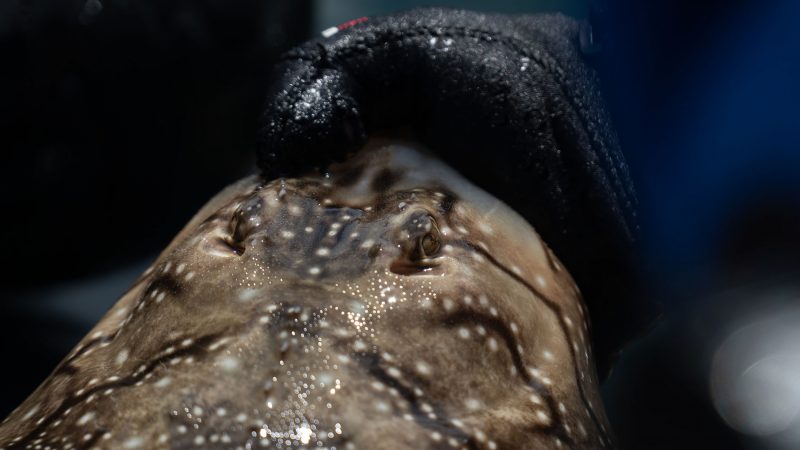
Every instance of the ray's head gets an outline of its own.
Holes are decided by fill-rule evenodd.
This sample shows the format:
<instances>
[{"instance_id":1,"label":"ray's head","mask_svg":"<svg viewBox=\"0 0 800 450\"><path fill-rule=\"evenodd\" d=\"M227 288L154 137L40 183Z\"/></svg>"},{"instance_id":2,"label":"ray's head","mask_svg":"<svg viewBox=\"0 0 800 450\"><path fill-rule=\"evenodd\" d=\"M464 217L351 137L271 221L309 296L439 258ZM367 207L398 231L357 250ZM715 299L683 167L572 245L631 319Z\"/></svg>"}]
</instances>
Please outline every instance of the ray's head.
<instances>
[{"instance_id":1,"label":"ray's head","mask_svg":"<svg viewBox=\"0 0 800 450\"><path fill-rule=\"evenodd\" d=\"M510 275L498 283L533 281L537 289L546 289L549 279L554 279L553 287L566 283L574 292L575 286L552 253L527 222L502 202L476 187L434 157L412 146L394 144L369 147L342 164L333 165L326 174L264 182L252 178L235 188L237 195L212 203L213 208L225 203L196 227L188 226L184 233L195 231L194 237L183 242L196 254L198 262L215 260L208 255L260 261L271 268L270 272L284 272L296 279L321 286L349 280L364 273L389 272L409 278L436 279L454 286L463 285L486 265L500 266Z\"/></svg>"},{"instance_id":2,"label":"ray's head","mask_svg":"<svg viewBox=\"0 0 800 450\"><path fill-rule=\"evenodd\" d=\"M578 290L570 275L529 224L501 201L472 185L443 163L413 146L375 144L324 174L267 181L254 176L229 187L203 208L140 279L51 376L10 418L17 431L0 427L0 443L13 448L33 441L77 442L88 436L91 443L112 448L198 448L212 442L245 445L280 443L286 447L418 449L423 448L503 449L508 448L602 448L611 446L592 359L588 319Z\"/></svg>"},{"instance_id":3,"label":"ray's head","mask_svg":"<svg viewBox=\"0 0 800 450\"><path fill-rule=\"evenodd\" d=\"M266 283L288 303L301 301L327 310L344 309L346 320L338 332L347 336L341 350L358 355L366 371L384 382L423 383L459 424L471 416L472 424L458 433L493 432L496 444L519 445L515 426L527 423L548 432L532 437L550 445L589 443L600 447L609 444L591 351L588 317L577 286L553 253L523 218L496 198L472 184L435 157L412 146L374 144L344 163L332 166L326 174L273 181L253 189L248 196L230 203L229 213L219 216L220 239L206 243L252 265L245 273L270 274L252 279L254 290ZM387 369L399 365L411 377L395 379ZM369 417L370 406L365 411L351 412L349 417ZM505 417L510 406L517 409L514 420ZM453 428L441 415L424 411ZM370 392L368 406L376 402Z\"/></svg>"}]
</instances>

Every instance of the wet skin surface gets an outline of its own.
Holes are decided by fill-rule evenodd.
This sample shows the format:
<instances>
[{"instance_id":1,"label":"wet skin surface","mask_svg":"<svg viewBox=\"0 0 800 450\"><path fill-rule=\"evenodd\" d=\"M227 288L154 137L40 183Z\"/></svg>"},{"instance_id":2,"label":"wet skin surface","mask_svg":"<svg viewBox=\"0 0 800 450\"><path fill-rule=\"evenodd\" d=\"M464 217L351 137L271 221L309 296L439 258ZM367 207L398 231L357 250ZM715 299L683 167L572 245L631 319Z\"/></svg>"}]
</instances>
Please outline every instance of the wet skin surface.
<instances>
[{"instance_id":1,"label":"wet skin surface","mask_svg":"<svg viewBox=\"0 0 800 450\"><path fill-rule=\"evenodd\" d=\"M498 200L474 187L441 163L407 146L375 146L332 169L330 175L268 181L251 176L226 189L201 210L147 271L47 379L0 427L0 448L155 448L500 449L611 448L595 375L583 303L571 276L526 222Z\"/></svg>"}]
</instances>

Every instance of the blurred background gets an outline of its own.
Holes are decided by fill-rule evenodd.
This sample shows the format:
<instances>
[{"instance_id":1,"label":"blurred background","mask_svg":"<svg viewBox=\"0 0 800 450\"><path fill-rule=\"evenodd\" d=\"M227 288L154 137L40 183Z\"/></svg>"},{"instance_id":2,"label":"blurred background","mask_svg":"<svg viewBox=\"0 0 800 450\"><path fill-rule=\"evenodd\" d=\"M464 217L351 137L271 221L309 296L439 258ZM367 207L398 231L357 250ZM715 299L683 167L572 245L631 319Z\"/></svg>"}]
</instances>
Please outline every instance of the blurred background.
<instances>
[{"instance_id":1,"label":"blurred background","mask_svg":"<svg viewBox=\"0 0 800 450\"><path fill-rule=\"evenodd\" d=\"M514 13L557 11L592 21L601 52L594 58L639 192L646 297L661 304L662 316L653 329L629 345L604 386L606 405L623 449L800 449L800 223L800 153L796 147L800 132L800 34L800 1L584 0L472 1L358 0L240 0L6 0L0 3L0 132L3 227L0 236L4 256L0 301L0 417L24 400L208 198L232 181L254 170L254 136L270 66L281 52L326 28L360 16L432 5Z\"/></svg>"}]
</instances>

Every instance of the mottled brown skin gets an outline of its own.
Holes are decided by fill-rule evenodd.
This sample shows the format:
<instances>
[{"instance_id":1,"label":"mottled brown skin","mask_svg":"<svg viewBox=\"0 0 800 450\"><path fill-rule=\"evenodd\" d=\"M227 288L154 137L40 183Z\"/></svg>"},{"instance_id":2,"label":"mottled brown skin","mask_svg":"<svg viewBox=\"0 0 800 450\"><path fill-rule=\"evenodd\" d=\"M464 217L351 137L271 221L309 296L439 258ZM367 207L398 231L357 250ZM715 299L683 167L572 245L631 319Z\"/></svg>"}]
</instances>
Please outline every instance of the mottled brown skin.
<instances>
[{"instance_id":1,"label":"mottled brown skin","mask_svg":"<svg viewBox=\"0 0 800 450\"><path fill-rule=\"evenodd\" d=\"M250 177L226 189L201 210L158 259L41 386L0 427L0 449L37 448L178 449L199 448L476 449L611 448L593 364L584 309L576 285L531 227L505 205L469 184L445 166L405 146L376 146L333 169L330 176L270 181Z\"/></svg>"}]
</instances>

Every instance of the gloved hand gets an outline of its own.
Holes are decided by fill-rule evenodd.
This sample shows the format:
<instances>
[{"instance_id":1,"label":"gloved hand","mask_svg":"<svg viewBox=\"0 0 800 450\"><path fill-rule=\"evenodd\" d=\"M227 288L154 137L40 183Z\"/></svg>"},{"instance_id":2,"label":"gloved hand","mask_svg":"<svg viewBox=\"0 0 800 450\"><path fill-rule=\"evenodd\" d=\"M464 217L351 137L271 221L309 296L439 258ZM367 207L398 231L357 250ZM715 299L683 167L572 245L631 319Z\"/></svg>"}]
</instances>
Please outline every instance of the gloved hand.
<instances>
[{"instance_id":1,"label":"gloved hand","mask_svg":"<svg viewBox=\"0 0 800 450\"><path fill-rule=\"evenodd\" d=\"M358 19L326 31L327 36L315 39L289 52L278 66L262 119L259 140L259 165L267 176L290 175L313 168L322 168L361 146L370 135L380 132L417 139L471 180L505 201L530 221L572 273L583 290L596 324L613 323L604 333L598 354L609 353L627 333L615 317L630 325L635 315L624 301L631 291L630 252L636 235L635 198L626 167L600 98L595 74L580 51L580 24L561 15L535 15L513 16L441 9L421 9L384 17Z\"/></svg>"}]
</instances>

